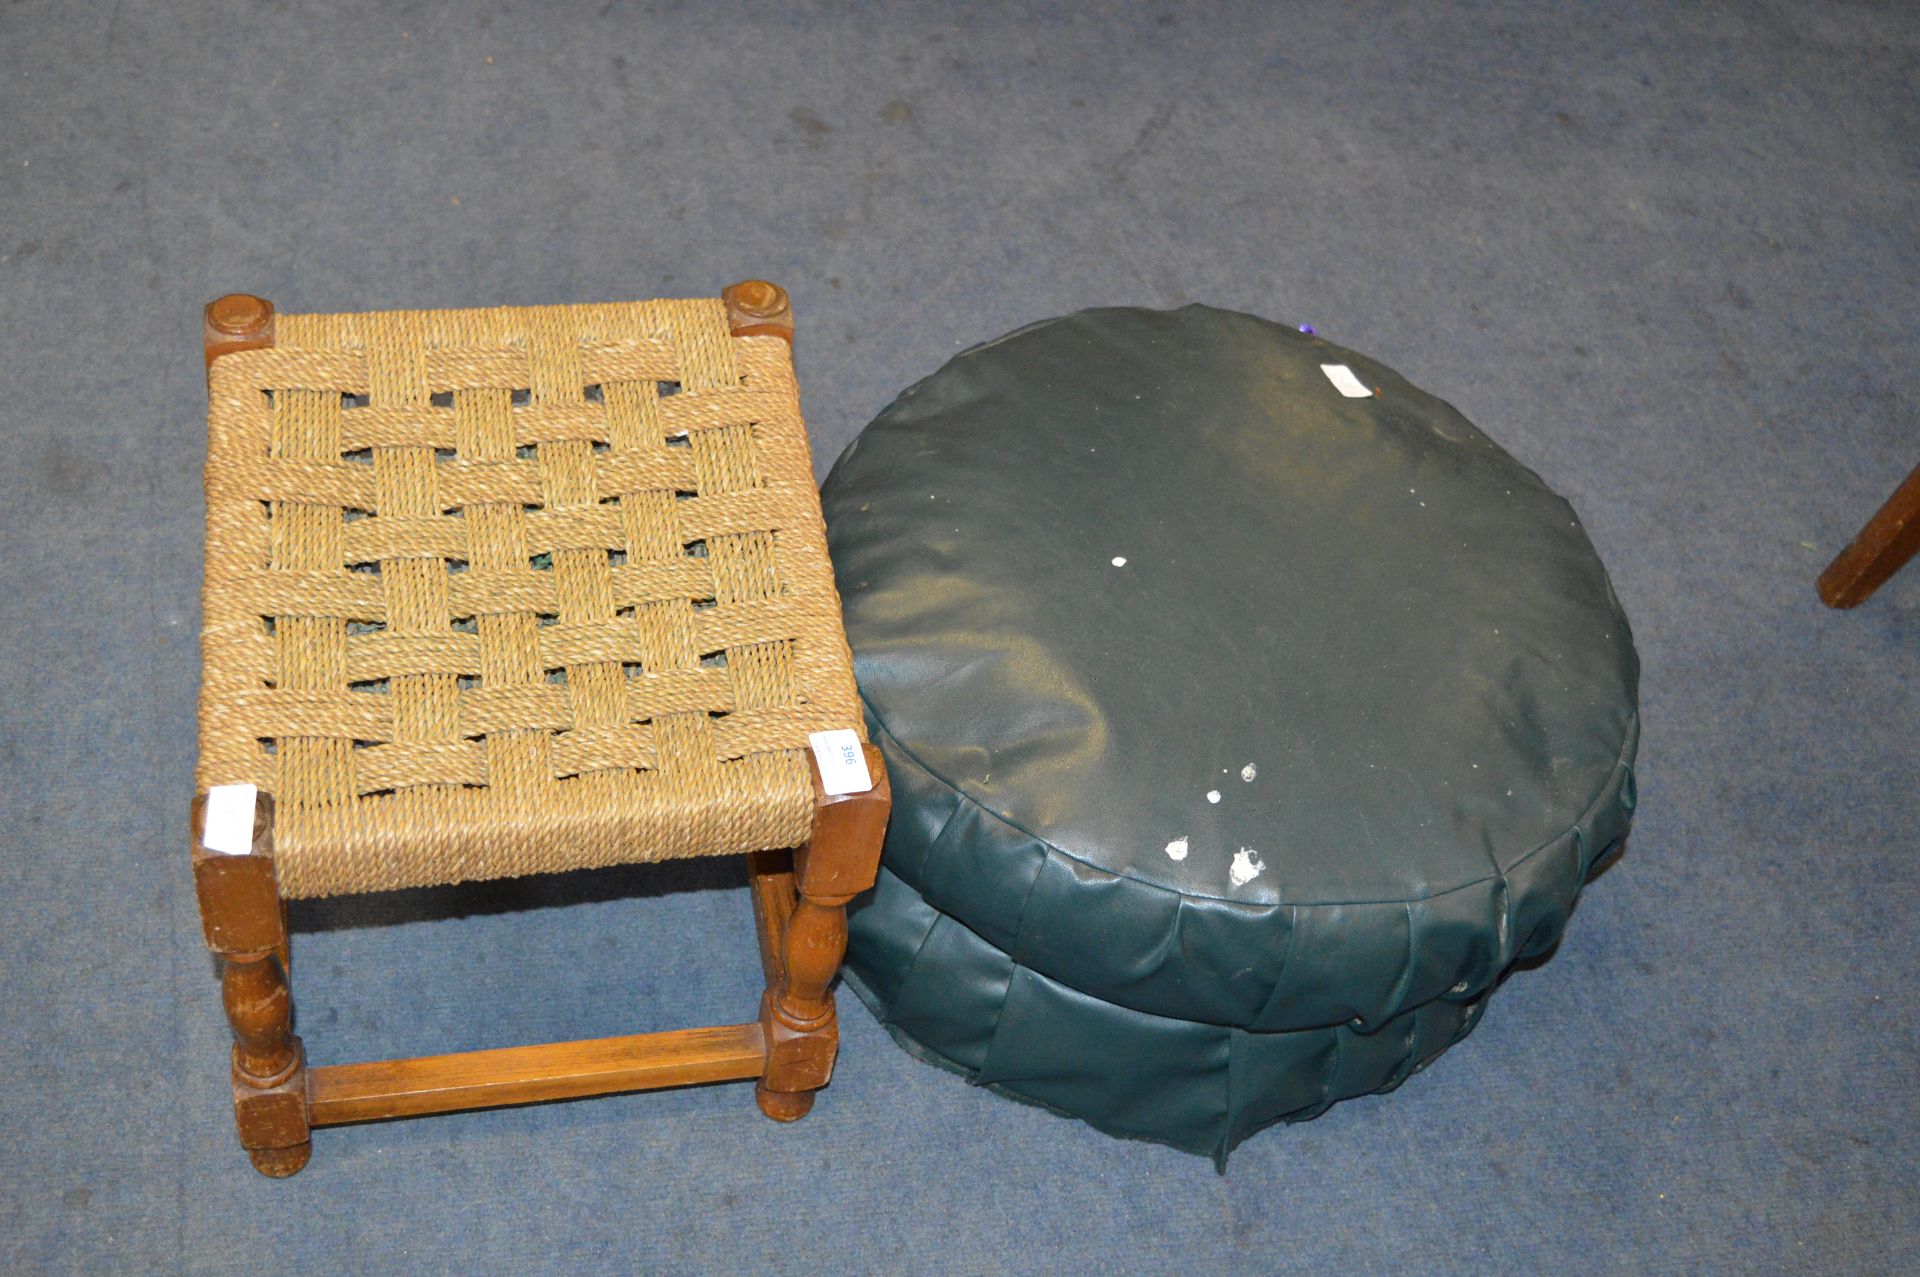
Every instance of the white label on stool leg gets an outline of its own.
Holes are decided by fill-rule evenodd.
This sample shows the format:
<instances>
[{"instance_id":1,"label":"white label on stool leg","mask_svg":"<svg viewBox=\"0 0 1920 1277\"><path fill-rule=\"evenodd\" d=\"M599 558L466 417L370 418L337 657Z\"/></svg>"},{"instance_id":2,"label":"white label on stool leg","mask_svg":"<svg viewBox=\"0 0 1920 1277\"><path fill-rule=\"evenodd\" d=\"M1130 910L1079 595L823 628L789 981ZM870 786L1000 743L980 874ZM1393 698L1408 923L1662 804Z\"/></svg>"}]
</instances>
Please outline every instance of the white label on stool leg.
<instances>
[{"instance_id":1,"label":"white label on stool leg","mask_svg":"<svg viewBox=\"0 0 1920 1277\"><path fill-rule=\"evenodd\" d=\"M874 787L858 735L849 728L809 733L809 741L821 775L824 792L829 795L842 795L866 792Z\"/></svg>"},{"instance_id":2,"label":"white label on stool leg","mask_svg":"<svg viewBox=\"0 0 1920 1277\"><path fill-rule=\"evenodd\" d=\"M251 855L253 848L257 787L252 784L215 785L209 789L204 810L203 846L209 851L229 855Z\"/></svg>"},{"instance_id":3,"label":"white label on stool leg","mask_svg":"<svg viewBox=\"0 0 1920 1277\"><path fill-rule=\"evenodd\" d=\"M1322 364L1321 369L1335 387L1345 397L1370 397L1373 393L1357 377L1348 366L1341 364Z\"/></svg>"}]
</instances>

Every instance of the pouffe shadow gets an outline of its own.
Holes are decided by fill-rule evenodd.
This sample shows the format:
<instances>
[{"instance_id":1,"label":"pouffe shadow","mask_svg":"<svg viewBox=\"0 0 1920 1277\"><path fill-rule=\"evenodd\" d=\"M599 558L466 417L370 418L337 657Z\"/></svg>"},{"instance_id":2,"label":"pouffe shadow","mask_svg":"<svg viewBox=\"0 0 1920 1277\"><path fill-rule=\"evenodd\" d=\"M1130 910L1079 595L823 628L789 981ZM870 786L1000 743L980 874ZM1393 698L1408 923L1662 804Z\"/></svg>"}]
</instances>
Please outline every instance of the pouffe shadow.
<instances>
[{"instance_id":1,"label":"pouffe shadow","mask_svg":"<svg viewBox=\"0 0 1920 1277\"><path fill-rule=\"evenodd\" d=\"M838 460L822 497L868 724L895 781L882 884L853 914L847 971L857 993L915 1053L1109 1131L1215 1156L1270 1122L1312 1116L1336 1099L1390 1087L1469 1031L1502 973L1555 943L1591 868L1625 839L1634 799L1638 659L1604 569L1567 504L1457 412L1366 357L1258 318L1196 306L1177 311L1097 310L1035 325L962 354L890 405Z\"/></svg>"}]
</instances>

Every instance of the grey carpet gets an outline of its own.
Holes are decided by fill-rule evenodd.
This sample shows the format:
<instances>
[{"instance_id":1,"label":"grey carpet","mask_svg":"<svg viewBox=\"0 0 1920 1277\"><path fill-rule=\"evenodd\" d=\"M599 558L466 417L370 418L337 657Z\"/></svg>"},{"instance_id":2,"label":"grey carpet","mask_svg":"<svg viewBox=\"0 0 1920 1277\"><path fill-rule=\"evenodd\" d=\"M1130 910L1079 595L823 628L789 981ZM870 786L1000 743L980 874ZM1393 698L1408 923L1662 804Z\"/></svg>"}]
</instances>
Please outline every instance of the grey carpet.
<instances>
[{"instance_id":1,"label":"grey carpet","mask_svg":"<svg viewBox=\"0 0 1920 1277\"><path fill-rule=\"evenodd\" d=\"M695 6L75 5L17 1L0 9L0 752L0 1270L23 1272L889 1272L1920 1272L1920 856L1920 566L1851 615L1818 607L1811 580L1920 455L1915 400L1920 11L1900 5L1553 5L731 10ZM1398 1091L1250 1141L1227 1172L1000 1100L907 1058L849 997L842 1066L812 1118L776 1128L740 1085L327 1131L297 1179L260 1180L233 1145L215 989L197 934L182 831L191 783L203 431L199 304L242 288L304 311L681 296L759 273L789 285L803 325L798 359L820 470L892 393L966 344L1084 304L1208 302L1317 326L1451 400L1574 501L1610 567L1645 658L1641 816L1628 856L1589 892L1555 960L1512 981L1473 1038ZM724 862L300 909L299 1018L316 1062L746 1018L756 993L746 898Z\"/></svg>"}]
</instances>

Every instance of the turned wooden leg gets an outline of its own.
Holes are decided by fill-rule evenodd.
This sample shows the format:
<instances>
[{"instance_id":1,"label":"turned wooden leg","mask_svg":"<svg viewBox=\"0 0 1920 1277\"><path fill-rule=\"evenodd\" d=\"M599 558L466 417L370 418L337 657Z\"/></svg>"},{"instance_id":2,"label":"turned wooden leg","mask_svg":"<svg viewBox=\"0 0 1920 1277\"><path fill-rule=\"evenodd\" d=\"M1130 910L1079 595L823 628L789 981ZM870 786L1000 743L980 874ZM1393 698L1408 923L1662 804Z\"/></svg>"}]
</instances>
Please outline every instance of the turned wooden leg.
<instances>
[{"instance_id":1,"label":"turned wooden leg","mask_svg":"<svg viewBox=\"0 0 1920 1277\"><path fill-rule=\"evenodd\" d=\"M310 1154L306 1072L301 1041L291 1032L292 1004L286 968L287 934L272 863L272 799L263 793L256 798L250 851L241 854L208 846L206 795L194 799L191 824L193 868L207 946L219 957L222 974L222 1000L233 1038L231 1079L239 1138L257 1171L273 1177L291 1176L305 1165Z\"/></svg>"},{"instance_id":2,"label":"turned wooden leg","mask_svg":"<svg viewBox=\"0 0 1920 1277\"><path fill-rule=\"evenodd\" d=\"M1820 576L1817 587L1823 601L1834 608L1850 608L1863 602L1920 550L1920 466L1916 467L1849 545Z\"/></svg>"},{"instance_id":3,"label":"turned wooden leg","mask_svg":"<svg viewBox=\"0 0 1920 1277\"><path fill-rule=\"evenodd\" d=\"M755 1093L762 1111L775 1120L795 1121L811 1109L814 1091L828 1083L837 1051L837 1018L830 987L844 954L846 942L845 904L851 896L817 898L802 894L788 921L784 950L784 978L767 992L762 1018L768 1053L767 1070Z\"/></svg>"},{"instance_id":4,"label":"turned wooden leg","mask_svg":"<svg viewBox=\"0 0 1920 1277\"><path fill-rule=\"evenodd\" d=\"M794 853L791 876L783 880L777 860L755 860L755 900L762 926L769 981L762 1006L761 1023L766 1045L766 1069L755 1094L762 1111L773 1120L795 1121L811 1110L814 1092L829 1083L837 1050L837 1021L831 986L844 956L847 939L845 907L854 896L874 884L891 796L878 750L864 746L874 787L863 794L825 795L816 768L816 812L811 841Z\"/></svg>"}]
</instances>

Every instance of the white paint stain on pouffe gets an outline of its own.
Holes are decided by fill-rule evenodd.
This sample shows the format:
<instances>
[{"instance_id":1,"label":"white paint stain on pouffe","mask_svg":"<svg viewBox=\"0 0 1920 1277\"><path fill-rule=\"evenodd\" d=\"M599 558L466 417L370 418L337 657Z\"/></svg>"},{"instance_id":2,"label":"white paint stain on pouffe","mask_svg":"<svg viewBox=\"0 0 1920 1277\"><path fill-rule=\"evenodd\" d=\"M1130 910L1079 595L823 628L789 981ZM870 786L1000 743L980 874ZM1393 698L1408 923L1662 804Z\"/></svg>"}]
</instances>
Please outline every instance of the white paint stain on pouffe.
<instances>
[{"instance_id":1,"label":"white paint stain on pouffe","mask_svg":"<svg viewBox=\"0 0 1920 1277\"><path fill-rule=\"evenodd\" d=\"M1209 790L1206 796L1207 801L1212 804L1218 804L1221 800L1221 793L1217 790Z\"/></svg>"},{"instance_id":2,"label":"white paint stain on pouffe","mask_svg":"<svg viewBox=\"0 0 1920 1277\"><path fill-rule=\"evenodd\" d=\"M1235 887L1243 886L1259 875L1264 869L1259 853L1251 848L1241 847L1235 856L1230 869L1230 880Z\"/></svg>"},{"instance_id":3,"label":"white paint stain on pouffe","mask_svg":"<svg viewBox=\"0 0 1920 1277\"><path fill-rule=\"evenodd\" d=\"M1257 769L1254 763L1249 762L1242 768L1240 773L1241 779L1245 782L1251 782L1257 777Z\"/></svg>"},{"instance_id":4,"label":"white paint stain on pouffe","mask_svg":"<svg viewBox=\"0 0 1920 1277\"><path fill-rule=\"evenodd\" d=\"M1189 841L1188 836L1184 835L1169 842L1165 848L1166 856L1175 861L1181 861L1187 857L1189 850Z\"/></svg>"}]
</instances>

